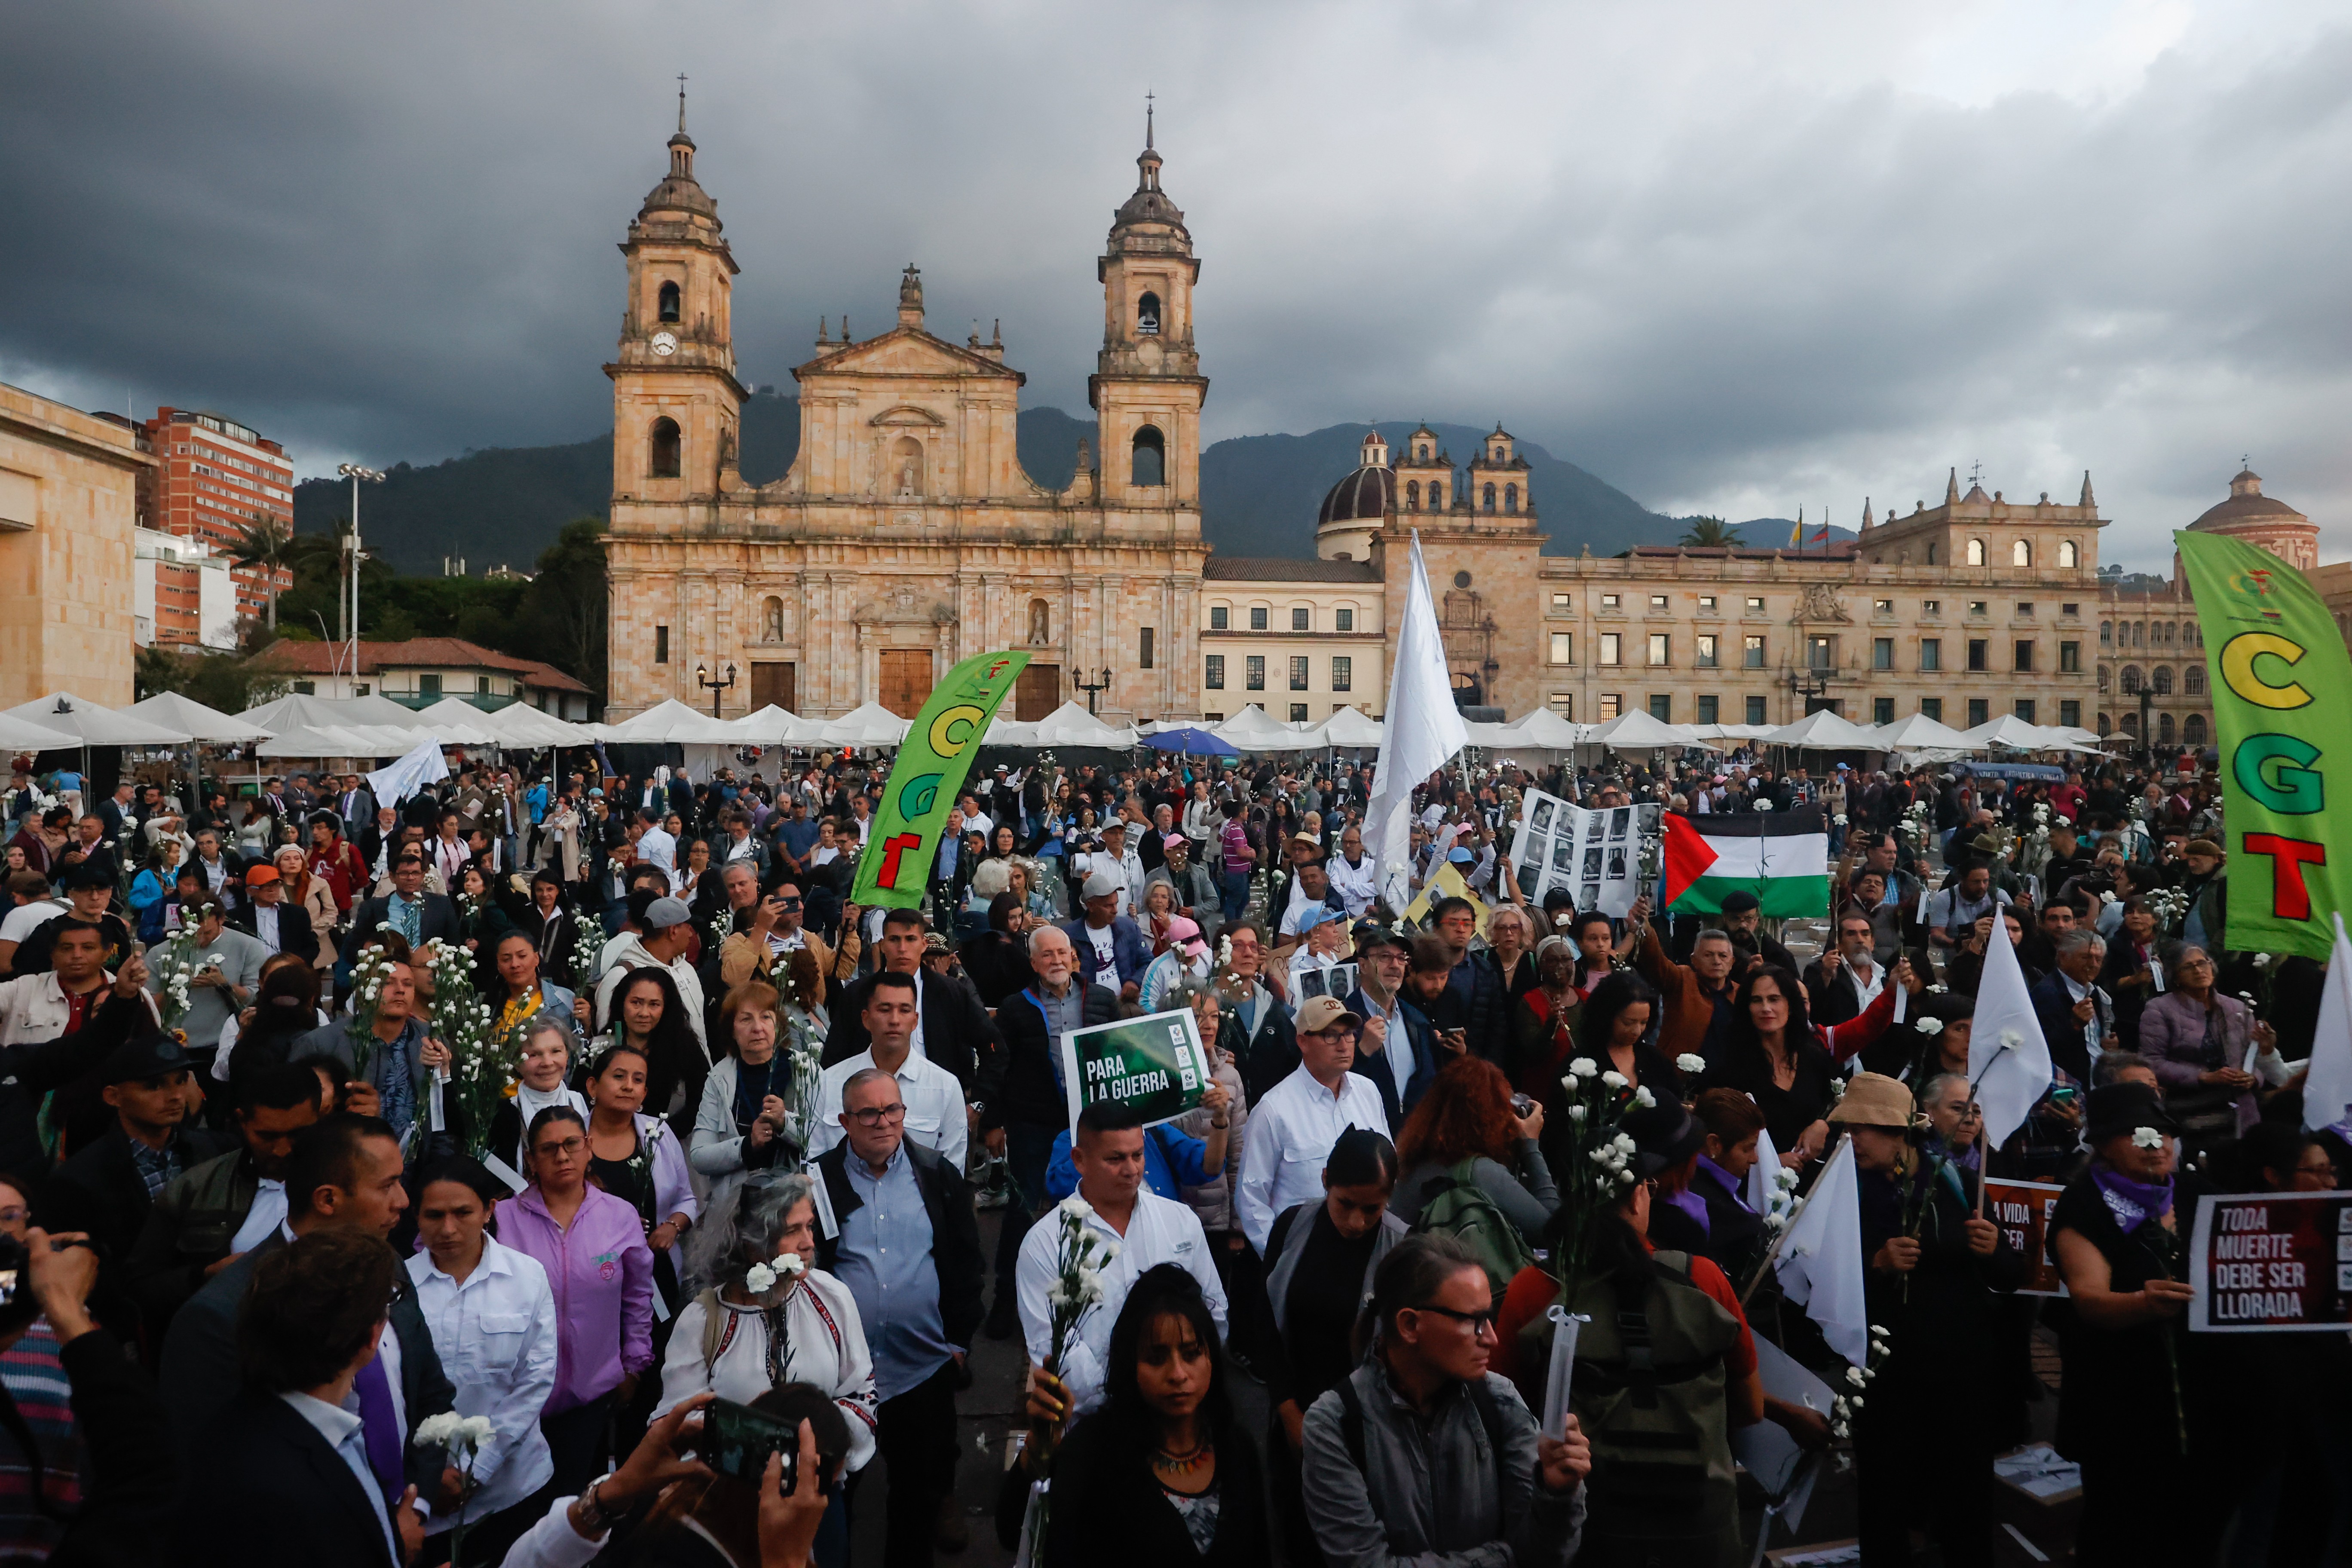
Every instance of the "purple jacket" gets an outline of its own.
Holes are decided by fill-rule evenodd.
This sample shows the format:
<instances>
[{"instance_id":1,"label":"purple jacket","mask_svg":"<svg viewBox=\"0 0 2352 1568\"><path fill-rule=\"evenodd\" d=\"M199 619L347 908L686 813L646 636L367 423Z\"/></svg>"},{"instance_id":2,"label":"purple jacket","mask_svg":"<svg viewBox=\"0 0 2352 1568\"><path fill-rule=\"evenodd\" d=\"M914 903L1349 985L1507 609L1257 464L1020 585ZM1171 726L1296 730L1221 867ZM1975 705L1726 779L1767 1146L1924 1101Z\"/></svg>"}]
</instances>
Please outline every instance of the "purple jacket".
<instances>
[{"instance_id":1,"label":"purple jacket","mask_svg":"<svg viewBox=\"0 0 2352 1568\"><path fill-rule=\"evenodd\" d=\"M588 1403L616 1387L626 1375L651 1367L652 1258L638 1214L630 1205L591 1185L568 1231L552 1219L535 1184L501 1211L499 1240L542 1264L554 1295L559 1337L555 1384L545 1408L550 1415Z\"/></svg>"},{"instance_id":2,"label":"purple jacket","mask_svg":"<svg viewBox=\"0 0 2352 1568\"><path fill-rule=\"evenodd\" d=\"M2139 1050L2149 1058L2160 1082L2168 1091L2198 1089L2200 1073L2206 1070L2204 1060L2205 1009L2185 994L2175 991L2151 999L2141 1015ZM2252 1032L2253 1015L2243 1000L2217 992L2212 994L2221 1012L2224 1066L2252 1071ZM2260 1118L2254 1091L2251 1087L2236 1097L2237 1129L2242 1133Z\"/></svg>"}]
</instances>

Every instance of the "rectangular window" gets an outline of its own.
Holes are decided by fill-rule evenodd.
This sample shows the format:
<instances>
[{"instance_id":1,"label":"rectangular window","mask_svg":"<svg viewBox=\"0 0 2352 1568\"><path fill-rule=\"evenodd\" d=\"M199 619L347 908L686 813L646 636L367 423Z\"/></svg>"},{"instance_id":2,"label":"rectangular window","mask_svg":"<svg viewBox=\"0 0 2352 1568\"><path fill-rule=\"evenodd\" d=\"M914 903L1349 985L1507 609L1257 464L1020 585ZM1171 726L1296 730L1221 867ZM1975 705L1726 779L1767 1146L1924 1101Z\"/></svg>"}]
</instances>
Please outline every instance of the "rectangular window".
<instances>
[{"instance_id":1,"label":"rectangular window","mask_svg":"<svg viewBox=\"0 0 2352 1568\"><path fill-rule=\"evenodd\" d=\"M1223 690L1225 683L1225 655L1210 655L1205 658L1204 685L1207 689Z\"/></svg>"},{"instance_id":2,"label":"rectangular window","mask_svg":"<svg viewBox=\"0 0 2352 1568\"><path fill-rule=\"evenodd\" d=\"M1649 607L1654 610L1663 610L1668 607L1668 595L1653 595L1649 596Z\"/></svg>"},{"instance_id":3,"label":"rectangular window","mask_svg":"<svg viewBox=\"0 0 2352 1568\"><path fill-rule=\"evenodd\" d=\"M1306 631L1311 629L1311 611L1307 606L1293 607L1291 614L1291 628L1295 631Z\"/></svg>"},{"instance_id":4,"label":"rectangular window","mask_svg":"<svg viewBox=\"0 0 2352 1568\"><path fill-rule=\"evenodd\" d=\"M1941 637L1928 637L1921 639L1919 668L1924 672L1938 671L1942 668L1941 658Z\"/></svg>"},{"instance_id":5,"label":"rectangular window","mask_svg":"<svg viewBox=\"0 0 2352 1568\"><path fill-rule=\"evenodd\" d=\"M1289 657L1288 690L1302 691L1310 689L1309 656L1300 655Z\"/></svg>"},{"instance_id":6,"label":"rectangular window","mask_svg":"<svg viewBox=\"0 0 2352 1568\"><path fill-rule=\"evenodd\" d=\"M2020 672L2031 672L2034 668L2035 644L2030 640L2017 640L2014 645L2014 669Z\"/></svg>"},{"instance_id":7,"label":"rectangular window","mask_svg":"<svg viewBox=\"0 0 2352 1568\"><path fill-rule=\"evenodd\" d=\"M1890 598L1874 599L1874 613L1891 615L1894 611L1894 601Z\"/></svg>"},{"instance_id":8,"label":"rectangular window","mask_svg":"<svg viewBox=\"0 0 2352 1568\"><path fill-rule=\"evenodd\" d=\"M1264 631L1268 629L1268 611L1266 606L1252 606L1250 613L1250 629L1254 631Z\"/></svg>"},{"instance_id":9,"label":"rectangular window","mask_svg":"<svg viewBox=\"0 0 2352 1568\"><path fill-rule=\"evenodd\" d=\"M1245 689L1253 691L1263 691L1265 688L1265 661L1264 656L1248 656L1245 660Z\"/></svg>"},{"instance_id":10,"label":"rectangular window","mask_svg":"<svg viewBox=\"0 0 2352 1568\"><path fill-rule=\"evenodd\" d=\"M655 663L665 664L669 662L669 626L657 625L655 628Z\"/></svg>"},{"instance_id":11,"label":"rectangular window","mask_svg":"<svg viewBox=\"0 0 2352 1568\"><path fill-rule=\"evenodd\" d=\"M1308 705L1305 703L1290 703L1288 707L1289 721L1297 724L1306 722L1308 719Z\"/></svg>"},{"instance_id":12,"label":"rectangular window","mask_svg":"<svg viewBox=\"0 0 2352 1568\"><path fill-rule=\"evenodd\" d=\"M1922 601L1922 614L1927 616L1940 616L1940 600L1931 600Z\"/></svg>"},{"instance_id":13,"label":"rectangular window","mask_svg":"<svg viewBox=\"0 0 2352 1568\"><path fill-rule=\"evenodd\" d=\"M1890 637L1879 637L1873 640L1872 668L1875 670L1891 670L1894 667L1894 640Z\"/></svg>"},{"instance_id":14,"label":"rectangular window","mask_svg":"<svg viewBox=\"0 0 2352 1568\"><path fill-rule=\"evenodd\" d=\"M1218 605L1212 607L1210 624L1212 630L1223 631L1229 629L1230 613L1228 606Z\"/></svg>"},{"instance_id":15,"label":"rectangular window","mask_svg":"<svg viewBox=\"0 0 2352 1568\"><path fill-rule=\"evenodd\" d=\"M1746 612L1752 614L1761 615L1765 609L1765 602L1762 596L1748 596L1746 600Z\"/></svg>"},{"instance_id":16,"label":"rectangular window","mask_svg":"<svg viewBox=\"0 0 2352 1568\"><path fill-rule=\"evenodd\" d=\"M1556 630L1549 635L1549 662L1556 665L1573 664L1573 633Z\"/></svg>"},{"instance_id":17,"label":"rectangular window","mask_svg":"<svg viewBox=\"0 0 2352 1568\"><path fill-rule=\"evenodd\" d=\"M1767 722L1767 699L1761 696L1748 696L1744 703L1745 716L1744 722L1750 725L1760 725Z\"/></svg>"},{"instance_id":18,"label":"rectangular window","mask_svg":"<svg viewBox=\"0 0 2352 1568\"><path fill-rule=\"evenodd\" d=\"M491 679L486 675L480 675L476 678L476 688L477 695L482 695L486 696L491 694Z\"/></svg>"},{"instance_id":19,"label":"rectangular window","mask_svg":"<svg viewBox=\"0 0 2352 1568\"><path fill-rule=\"evenodd\" d=\"M1942 719L1943 706L1942 700L1938 698L1922 698L1920 705L1920 712L1924 716L1940 722Z\"/></svg>"},{"instance_id":20,"label":"rectangular window","mask_svg":"<svg viewBox=\"0 0 2352 1568\"><path fill-rule=\"evenodd\" d=\"M1873 723L1884 725L1893 722L1895 718L1895 703L1893 698L1880 697L1873 699Z\"/></svg>"},{"instance_id":21,"label":"rectangular window","mask_svg":"<svg viewBox=\"0 0 2352 1568\"><path fill-rule=\"evenodd\" d=\"M1671 722L1671 696L1666 694L1653 694L1648 700L1650 716L1661 722Z\"/></svg>"},{"instance_id":22,"label":"rectangular window","mask_svg":"<svg viewBox=\"0 0 2352 1568\"><path fill-rule=\"evenodd\" d=\"M1153 668L1154 642L1154 628L1146 626L1139 628L1139 661L1140 669L1149 670Z\"/></svg>"},{"instance_id":23,"label":"rectangular window","mask_svg":"<svg viewBox=\"0 0 2352 1568\"><path fill-rule=\"evenodd\" d=\"M2061 607L2061 616L2067 617L2078 617L2080 611L2079 602L2063 602Z\"/></svg>"},{"instance_id":24,"label":"rectangular window","mask_svg":"<svg viewBox=\"0 0 2352 1568\"><path fill-rule=\"evenodd\" d=\"M2028 723L2036 722L2036 702L2030 699L2020 699L2015 700L2014 709L2017 718Z\"/></svg>"},{"instance_id":25,"label":"rectangular window","mask_svg":"<svg viewBox=\"0 0 2352 1568\"><path fill-rule=\"evenodd\" d=\"M1972 729L1987 722L1989 719L1989 704L1986 699L1970 699L1968 704L1968 728Z\"/></svg>"},{"instance_id":26,"label":"rectangular window","mask_svg":"<svg viewBox=\"0 0 2352 1568\"><path fill-rule=\"evenodd\" d=\"M2016 608L2016 614L2019 618L2029 618L2033 616L2035 606L2033 602L2018 602Z\"/></svg>"},{"instance_id":27,"label":"rectangular window","mask_svg":"<svg viewBox=\"0 0 2352 1568\"><path fill-rule=\"evenodd\" d=\"M1985 639L1969 639L1967 668L1971 671L1984 671L1989 669L1989 641Z\"/></svg>"},{"instance_id":28,"label":"rectangular window","mask_svg":"<svg viewBox=\"0 0 2352 1568\"><path fill-rule=\"evenodd\" d=\"M1968 605L1968 614L1972 616L1984 616L1988 612L1988 601L1969 601Z\"/></svg>"},{"instance_id":29,"label":"rectangular window","mask_svg":"<svg viewBox=\"0 0 2352 1568\"><path fill-rule=\"evenodd\" d=\"M1622 665L1622 634L1611 632L1601 634L1600 663L1604 667L1613 668Z\"/></svg>"},{"instance_id":30,"label":"rectangular window","mask_svg":"<svg viewBox=\"0 0 2352 1568\"><path fill-rule=\"evenodd\" d=\"M1352 688L1352 656L1335 656L1332 659L1331 689L1335 692L1349 692Z\"/></svg>"},{"instance_id":31,"label":"rectangular window","mask_svg":"<svg viewBox=\"0 0 2352 1568\"><path fill-rule=\"evenodd\" d=\"M1564 719L1573 720L1573 694L1567 692L1555 692L1550 695L1549 704L1553 711Z\"/></svg>"},{"instance_id":32,"label":"rectangular window","mask_svg":"<svg viewBox=\"0 0 2352 1568\"><path fill-rule=\"evenodd\" d=\"M2059 647L2059 669L2064 673L2079 673L2081 669L2081 645L2079 641L2062 641Z\"/></svg>"},{"instance_id":33,"label":"rectangular window","mask_svg":"<svg viewBox=\"0 0 2352 1568\"><path fill-rule=\"evenodd\" d=\"M1831 670L1836 667L1836 637L1828 636L1816 636L1808 638L1808 666L1812 670Z\"/></svg>"},{"instance_id":34,"label":"rectangular window","mask_svg":"<svg viewBox=\"0 0 2352 1568\"><path fill-rule=\"evenodd\" d=\"M1646 639L1646 657L1648 665L1652 667L1665 667L1670 665L1670 634L1648 634Z\"/></svg>"},{"instance_id":35,"label":"rectangular window","mask_svg":"<svg viewBox=\"0 0 2352 1568\"><path fill-rule=\"evenodd\" d=\"M1696 668L1717 668L1719 639L1715 634L1703 634L1695 637L1695 664Z\"/></svg>"},{"instance_id":36,"label":"rectangular window","mask_svg":"<svg viewBox=\"0 0 2352 1568\"><path fill-rule=\"evenodd\" d=\"M1335 610L1335 629L1341 633L1349 633L1353 631L1354 610L1349 607L1341 607Z\"/></svg>"},{"instance_id":37,"label":"rectangular window","mask_svg":"<svg viewBox=\"0 0 2352 1568\"><path fill-rule=\"evenodd\" d=\"M1743 668L1759 669L1766 668L1766 638L1759 635L1743 637Z\"/></svg>"},{"instance_id":38,"label":"rectangular window","mask_svg":"<svg viewBox=\"0 0 2352 1568\"><path fill-rule=\"evenodd\" d=\"M1572 595L1562 592L1554 592L1551 595L1551 609L1556 612L1564 612L1572 609Z\"/></svg>"},{"instance_id":39,"label":"rectangular window","mask_svg":"<svg viewBox=\"0 0 2352 1568\"><path fill-rule=\"evenodd\" d=\"M2079 727L2081 719L2081 702L2075 700L2064 700L2060 702L2060 724L2066 727Z\"/></svg>"},{"instance_id":40,"label":"rectangular window","mask_svg":"<svg viewBox=\"0 0 2352 1568\"><path fill-rule=\"evenodd\" d=\"M1696 699L1696 722L1703 725L1719 723L1719 698L1711 695L1700 696Z\"/></svg>"},{"instance_id":41,"label":"rectangular window","mask_svg":"<svg viewBox=\"0 0 2352 1568\"><path fill-rule=\"evenodd\" d=\"M316 681L299 679L293 682L293 689L297 695L316 695Z\"/></svg>"},{"instance_id":42,"label":"rectangular window","mask_svg":"<svg viewBox=\"0 0 2352 1568\"><path fill-rule=\"evenodd\" d=\"M1602 594L1601 598L1601 607L1606 608L1614 608L1619 607L1621 601L1621 596L1616 594Z\"/></svg>"},{"instance_id":43,"label":"rectangular window","mask_svg":"<svg viewBox=\"0 0 2352 1568\"><path fill-rule=\"evenodd\" d=\"M417 679L418 696L438 700L442 695L442 676L437 673L421 673Z\"/></svg>"},{"instance_id":44,"label":"rectangular window","mask_svg":"<svg viewBox=\"0 0 2352 1568\"><path fill-rule=\"evenodd\" d=\"M1599 719L1604 722L1621 717L1622 713L1622 700L1621 693L1602 693L1599 700Z\"/></svg>"},{"instance_id":45,"label":"rectangular window","mask_svg":"<svg viewBox=\"0 0 2352 1568\"><path fill-rule=\"evenodd\" d=\"M1718 599L1717 595L1700 595L1697 600L1700 610L1712 611L1718 609Z\"/></svg>"}]
</instances>

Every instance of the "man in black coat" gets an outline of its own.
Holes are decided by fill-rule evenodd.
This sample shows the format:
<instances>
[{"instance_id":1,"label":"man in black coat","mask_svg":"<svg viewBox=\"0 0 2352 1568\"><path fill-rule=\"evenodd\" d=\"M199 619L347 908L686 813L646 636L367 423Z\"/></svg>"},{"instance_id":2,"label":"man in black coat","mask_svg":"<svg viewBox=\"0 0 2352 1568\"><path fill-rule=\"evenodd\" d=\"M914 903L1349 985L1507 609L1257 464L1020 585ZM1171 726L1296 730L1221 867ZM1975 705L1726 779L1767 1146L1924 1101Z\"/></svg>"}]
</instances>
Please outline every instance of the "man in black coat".
<instances>
[{"instance_id":1,"label":"man in black coat","mask_svg":"<svg viewBox=\"0 0 2352 1568\"><path fill-rule=\"evenodd\" d=\"M224 1145L214 1134L187 1124L186 1092L194 1064L174 1040L158 1032L148 1032L118 1047L105 1061L103 1099L117 1119L101 1137L79 1150L45 1184L37 1205L43 1226L51 1232L86 1232L100 1247L105 1263L94 1303L109 1331L126 1343L136 1342L139 1314L121 1271L152 1206L153 1194L189 1168L221 1152Z\"/></svg>"},{"instance_id":2,"label":"man in black coat","mask_svg":"<svg viewBox=\"0 0 2352 1568\"><path fill-rule=\"evenodd\" d=\"M292 954L309 964L315 964L320 941L307 911L285 904L283 880L275 865L257 861L246 872L247 900L226 916L225 925L259 939L274 954Z\"/></svg>"},{"instance_id":3,"label":"man in black coat","mask_svg":"<svg viewBox=\"0 0 2352 1568\"><path fill-rule=\"evenodd\" d=\"M455 942L460 940L459 923L454 904L447 897L423 891L426 863L420 851L404 851L393 868L394 893L383 898L370 898L357 903L352 928L344 939L340 956L346 964L353 961L360 950L374 938L380 924L389 923L404 931L407 928L394 905L396 900L414 911L416 924L412 948L437 937Z\"/></svg>"},{"instance_id":4,"label":"man in black coat","mask_svg":"<svg viewBox=\"0 0 2352 1568\"><path fill-rule=\"evenodd\" d=\"M186 1562L198 1566L296 1562L400 1568L423 1542L415 1485L402 1485L370 1442L365 1415L373 1402L362 1380L380 1367L382 1352L394 1341L383 1306L401 1270L389 1248L362 1234L329 1228L270 1250L254 1271L252 1295L236 1327L233 1353L246 1374L244 1387L213 1423L194 1459L189 1497L202 1501L203 1524L186 1532ZM362 1415L344 1408L356 1393Z\"/></svg>"},{"instance_id":5,"label":"man in black coat","mask_svg":"<svg viewBox=\"0 0 2352 1568\"><path fill-rule=\"evenodd\" d=\"M1864 912L1851 909L1838 918L1835 952L1806 966L1801 977L1807 992L1809 1016L1813 1023L1825 1026L1844 1023L1859 1016L1890 979L1887 968L1875 961L1875 926Z\"/></svg>"},{"instance_id":6,"label":"man in black coat","mask_svg":"<svg viewBox=\"0 0 2352 1568\"><path fill-rule=\"evenodd\" d=\"M885 913L879 944L882 968L915 977L920 1019L915 1039L916 1051L956 1076L969 1099L981 1077L982 1064L1002 1047L999 1033L973 988L966 981L929 972L923 964L927 925L919 910L893 910ZM840 1002L831 1008L833 1020L823 1055L824 1065L830 1066L868 1049L870 1041L861 1017L873 980L866 975L844 988Z\"/></svg>"}]
</instances>

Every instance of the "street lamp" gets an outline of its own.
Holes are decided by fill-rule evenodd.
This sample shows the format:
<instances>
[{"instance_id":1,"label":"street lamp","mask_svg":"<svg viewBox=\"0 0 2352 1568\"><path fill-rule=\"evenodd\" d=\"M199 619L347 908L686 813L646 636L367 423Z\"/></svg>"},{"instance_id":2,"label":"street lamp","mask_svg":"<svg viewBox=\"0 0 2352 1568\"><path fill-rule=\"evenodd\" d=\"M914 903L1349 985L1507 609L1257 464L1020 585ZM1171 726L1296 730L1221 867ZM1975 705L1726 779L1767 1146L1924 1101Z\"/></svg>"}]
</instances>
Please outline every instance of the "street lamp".
<instances>
[{"instance_id":1,"label":"street lamp","mask_svg":"<svg viewBox=\"0 0 2352 1568\"><path fill-rule=\"evenodd\" d=\"M1830 682L1827 673L1802 672L1792 668L1787 672L1786 683L1789 691L1804 703L1824 697L1829 689ZM1800 714L1801 718L1812 710L1808 707Z\"/></svg>"},{"instance_id":2,"label":"street lamp","mask_svg":"<svg viewBox=\"0 0 2352 1568\"><path fill-rule=\"evenodd\" d=\"M352 482L352 506L351 531L344 542L348 576L348 600L339 606L339 621L347 620L352 678L356 679L358 659L360 563L367 558L361 547L359 520L359 486L362 481L383 483L386 475L356 463L340 463L337 473Z\"/></svg>"},{"instance_id":3,"label":"street lamp","mask_svg":"<svg viewBox=\"0 0 2352 1568\"><path fill-rule=\"evenodd\" d=\"M1108 667L1102 669L1099 682L1090 683L1085 679L1083 669L1073 673L1073 681L1075 689L1087 696L1090 715L1096 714L1097 694L1108 689L1112 679L1112 672Z\"/></svg>"},{"instance_id":4,"label":"street lamp","mask_svg":"<svg viewBox=\"0 0 2352 1568\"><path fill-rule=\"evenodd\" d=\"M712 694L712 711L714 720L720 718L720 707L723 692L737 683L737 668L730 663L726 668L724 679L713 679L709 678L707 667L698 663L696 671L698 687L710 690Z\"/></svg>"}]
</instances>

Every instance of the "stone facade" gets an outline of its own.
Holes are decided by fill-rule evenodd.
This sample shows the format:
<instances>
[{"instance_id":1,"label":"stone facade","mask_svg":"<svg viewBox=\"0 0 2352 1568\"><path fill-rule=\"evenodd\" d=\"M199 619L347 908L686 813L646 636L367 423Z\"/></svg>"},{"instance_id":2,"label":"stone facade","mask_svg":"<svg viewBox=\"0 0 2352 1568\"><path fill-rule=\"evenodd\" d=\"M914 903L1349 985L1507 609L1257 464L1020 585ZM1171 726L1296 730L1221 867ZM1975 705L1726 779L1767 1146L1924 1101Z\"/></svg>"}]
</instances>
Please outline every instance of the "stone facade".
<instances>
[{"instance_id":1,"label":"stone facade","mask_svg":"<svg viewBox=\"0 0 2352 1568\"><path fill-rule=\"evenodd\" d=\"M1112 679L1099 708L1113 721L1200 712L1200 410L1207 390L1194 352L1192 291L1200 268L1181 214L1160 189L1160 158L1146 141L1137 190L1118 211L1098 270L1106 308L1104 345L1088 387L1099 427L1067 489L1049 491L1022 470L1014 441L1022 374L1007 365L1002 342L953 343L926 331L920 274L905 269L895 326L862 342L821 325L814 357L797 368L802 441L791 471L768 486L747 485L736 459L743 387L735 375L729 303L735 264L710 199L696 180L682 114L668 175L651 192L627 235L628 298L618 356L605 370L614 385L609 717L618 719L674 697L700 707L704 679L735 674L721 711L738 715L772 702L805 716L835 717L870 700L908 716L956 660L995 647L1026 647L1034 658L1015 701L1019 717L1040 718L1073 694L1075 679Z\"/></svg>"},{"instance_id":2,"label":"stone facade","mask_svg":"<svg viewBox=\"0 0 2352 1568\"><path fill-rule=\"evenodd\" d=\"M1212 555L1206 563L1201 633L1202 717L1212 722L1234 717L1253 703L1278 721L1322 721L1338 708L1351 706L1370 715L1385 709L1389 630L1383 616L1388 592L1377 567L1370 561L1334 559L1311 561Z\"/></svg>"},{"instance_id":3,"label":"stone facade","mask_svg":"<svg viewBox=\"0 0 2352 1568\"><path fill-rule=\"evenodd\" d=\"M0 384L0 708L13 707L60 689L108 708L132 701L135 629L133 542L140 475L153 466L141 434L122 421L86 414L18 388Z\"/></svg>"}]
</instances>

